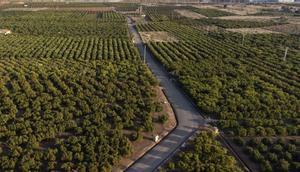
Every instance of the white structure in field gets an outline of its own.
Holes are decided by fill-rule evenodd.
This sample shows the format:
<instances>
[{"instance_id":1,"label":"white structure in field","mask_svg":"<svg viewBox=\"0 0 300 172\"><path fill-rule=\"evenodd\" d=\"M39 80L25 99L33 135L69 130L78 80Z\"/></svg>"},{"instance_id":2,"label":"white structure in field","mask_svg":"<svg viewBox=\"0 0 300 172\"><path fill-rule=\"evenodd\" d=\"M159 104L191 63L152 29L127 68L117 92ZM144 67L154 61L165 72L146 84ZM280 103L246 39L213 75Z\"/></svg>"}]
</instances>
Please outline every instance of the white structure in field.
<instances>
[{"instance_id":1,"label":"white structure in field","mask_svg":"<svg viewBox=\"0 0 300 172\"><path fill-rule=\"evenodd\" d=\"M8 35L12 33L10 30L4 29L0 29L0 34Z\"/></svg>"},{"instance_id":2,"label":"white structure in field","mask_svg":"<svg viewBox=\"0 0 300 172\"><path fill-rule=\"evenodd\" d=\"M154 139L155 142L157 143L158 142L160 138L159 135L156 135Z\"/></svg>"}]
</instances>

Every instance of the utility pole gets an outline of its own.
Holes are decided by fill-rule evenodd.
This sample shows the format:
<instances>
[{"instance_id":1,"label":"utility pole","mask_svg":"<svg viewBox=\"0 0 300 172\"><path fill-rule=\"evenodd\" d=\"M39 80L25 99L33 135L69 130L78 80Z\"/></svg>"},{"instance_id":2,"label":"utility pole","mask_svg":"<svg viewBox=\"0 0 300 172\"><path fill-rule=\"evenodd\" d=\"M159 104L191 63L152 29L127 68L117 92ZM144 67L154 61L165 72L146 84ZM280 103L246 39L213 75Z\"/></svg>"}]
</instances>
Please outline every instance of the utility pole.
<instances>
[{"instance_id":1,"label":"utility pole","mask_svg":"<svg viewBox=\"0 0 300 172\"><path fill-rule=\"evenodd\" d=\"M286 47L285 52L283 59L283 61L286 61L286 59L288 51L288 49L290 48Z\"/></svg>"},{"instance_id":2,"label":"utility pole","mask_svg":"<svg viewBox=\"0 0 300 172\"><path fill-rule=\"evenodd\" d=\"M146 44L144 44L144 63L146 63Z\"/></svg>"},{"instance_id":3,"label":"utility pole","mask_svg":"<svg viewBox=\"0 0 300 172\"><path fill-rule=\"evenodd\" d=\"M243 35L242 40L242 47L244 45L245 35L243 32L242 37Z\"/></svg>"}]
</instances>

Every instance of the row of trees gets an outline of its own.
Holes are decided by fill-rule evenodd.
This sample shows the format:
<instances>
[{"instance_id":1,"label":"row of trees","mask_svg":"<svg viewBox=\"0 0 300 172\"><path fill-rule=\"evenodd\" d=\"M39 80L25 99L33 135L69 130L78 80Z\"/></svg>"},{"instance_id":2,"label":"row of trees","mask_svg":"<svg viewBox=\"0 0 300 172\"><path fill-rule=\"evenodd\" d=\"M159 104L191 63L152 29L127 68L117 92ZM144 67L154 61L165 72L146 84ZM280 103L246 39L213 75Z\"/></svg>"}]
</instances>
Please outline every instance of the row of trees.
<instances>
[{"instance_id":1,"label":"row of trees","mask_svg":"<svg viewBox=\"0 0 300 172\"><path fill-rule=\"evenodd\" d=\"M98 36L104 38L112 37L115 38L120 38L118 37L127 38L128 36L128 30L126 25L124 16L111 12L96 13L96 14L86 12L83 16L82 13L78 12L33 12L29 13L19 12L0 12L0 18L1 28L9 29L14 33L24 34L29 35L36 35L59 36Z\"/></svg>"},{"instance_id":2,"label":"row of trees","mask_svg":"<svg viewBox=\"0 0 300 172\"><path fill-rule=\"evenodd\" d=\"M152 22L165 21L171 21L169 20L175 21L179 21L183 20L188 19L187 17L183 16L175 10L187 10L198 13L205 16L210 17L230 16L235 14L219 10L215 9L207 9L201 8L201 9L189 6L171 6L165 5L163 6L143 6L144 12L147 16Z\"/></svg>"},{"instance_id":3,"label":"row of trees","mask_svg":"<svg viewBox=\"0 0 300 172\"><path fill-rule=\"evenodd\" d=\"M229 12L223 11L217 9L203 8L192 8L191 10L195 12L205 16L208 17L215 17L228 16L232 16L237 15Z\"/></svg>"},{"instance_id":4,"label":"row of trees","mask_svg":"<svg viewBox=\"0 0 300 172\"><path fill-rule=\"evenodd\" d=\"M183 24L195 27L204 26L217 26L221 28L254 28L272 26L276 25L287 24L284 22L272 21L272 20L261 22L263 21L253 21L235 20L230 20L206 18L202 18L204 19L192 20L188 19L179 21L182 25Z\"/></svg>"},{"instance_id":5,"label":"row of trees","mask_svg":"<svg viewBox=\"0 0 300 172\"><path fill-rule=\"evenodd\" d=\"M191 27L184 25L178 23L178 22L165 21L163 22L152 22L145 24L140 24L136 25L137 30L140 32L159 31L165 31L177 38L181 40L187 40L192 41L190 40L196 41L204 38L206 38L202 36L204 35L203 31L195 29Z\"/></svg>"},{"instance_id":6,"label":"row of trees","mask_svg":"<svg viewBox=\"0 0 300 172\"><path fill-rule=\"evenodd\" d=\"M261 170L266 172L277 171L295 171L295 172L300 170L299 156L300 156L299 152L297 152L297 147L299 147L299 140L293 139L282 139L264 138L256 139L258 138L251 139L247 141L241 138L236 138L235 140L238 145L243 147L246 154L250 155L252 160L260 164Z\"/></svg>"},{"instance_id":7,"label":"row of trees","mask_svg":"<svg viewBox=\"0 0 300 172\"><path fill-rule=\"evenodd\" d=\"M46 11L42 12L0 12L0 27L11 29L15 34L1 37L0 42L0 140L0 171L111 171L113 166L117 164L119 159L131 153L132 149L131 142L139 139L141 132L153 130L153 123L151 114L162 108L155 100L156 96L153 88L158 83L139 58L137 50L129 39L128 31L124 16L111 12L100 13L88 12L71 12ZM137 133L137 137L132 137L131 133ZM126 129L126 135L122 131ZM159 121L164 122L165 118Z\"/></svg>"},{"instance_id":8,"label":"row of trees","mask_svg":"<svg viewBox=\"0 0 300 172\"><path fill-rule=\"evenodd\" d=\"M168 69L172 75L180 81L183 86L204 112L222 120L218 123L221 128L225 129L232 134L237 134L241 136L254 136L258 135L263 136L270 135L268 136L279 135L283 136L290 135L299 135L299 130L297 126L299 123L299 96L300 86L298 82L299 79L296 71L292 71L289 67L283 69L270 57L279 58L277 53L266 59L253 47L246 49L236 43L218 40L209 36L202 35L198 41L192 41L185 39L185 41L173 43L148 43L149 49L157 59L159 59ZM297 64L296 57L291 57L289 63ZM171 27L170 32L174 32ZM210 49L214 46L214 50Z\"/></svg>"},{"instance_id":9,"label":"row of trees","mask_svg":"<svg viewBox=\"0 0 300 172\"><path fill-rule=\"evenodd\" d=\"M217 140L216 142L216 137L210 132L201 132L192 140L187 144L186 148L184 148L178 153L174 157L171 161L166 164L162 171L189 171L187 172L194 171L224 171L241 172L242 170L238 167L234 157L228 154L228 151L224 148L222 146Z\"/></svg>"},{"instance_id":10,"label":"row of trees","mask_svg":"<svg viewBox=\"0 0 300 172\"><path fill-rule=\"evenodd\" d=\"M251 156L253 160L261 165L261 171L299 171L298 154L296 150L300 143L282 139L274 141L276 137L299 136L299 109L300 99L299 57L300 43L299 37L287 35L246 35L243 43L241 34L219 33L204 33L199 30L194 30L186 26L168 22L161 22L138 25L139 31L166 31L178 38L180 42L154 42L148 43L148 48L151 52L168 70L171 75L180 82L186 91L206 114L218 119L217 125L232 136L240 136L244 138L262 136L272 136L273 140L268 138L260 139L254 139L249 142L241 138L237 139L240 146L244 146L247 155ZM194 167L203 168L196 163L194 159L198 160L199 156L195 157L192 153L183 153L173 162L169 163L167 170L188 171ZM289 51L286 61L282 59L285 47L289 47Z\"/></svg>"},{"instance_id":11,"label":"row of trees","mask_svg":"<svg viewBox=\"0 0 300 172\"><path fill-rule=\"evenodd\" d=\"M79 37L55 37L33 36L21 36L17 35L15 36L3 37L0 41L1 45L0 52L0 58L52 58L71 59L94 60L133 60L138 58L138 54L136 50L133 46L127 39L115 38L104 39L97 37L87 37L83 38Z\"/></svg>"},{"instance_id":12,"label":"row of trees","mask_svg":"<svg viewBox=\"0 0 300 172\"><path fill-rule=\"evenodd\" d=\"M151 6L153 7L147 6L143 6L143 8L144 12L149 20L155 22L162 21L166 21L178 19L182 16L174 10L179 9L187 9L188 7L164 6Z\"/></svg>"}]
</instances>

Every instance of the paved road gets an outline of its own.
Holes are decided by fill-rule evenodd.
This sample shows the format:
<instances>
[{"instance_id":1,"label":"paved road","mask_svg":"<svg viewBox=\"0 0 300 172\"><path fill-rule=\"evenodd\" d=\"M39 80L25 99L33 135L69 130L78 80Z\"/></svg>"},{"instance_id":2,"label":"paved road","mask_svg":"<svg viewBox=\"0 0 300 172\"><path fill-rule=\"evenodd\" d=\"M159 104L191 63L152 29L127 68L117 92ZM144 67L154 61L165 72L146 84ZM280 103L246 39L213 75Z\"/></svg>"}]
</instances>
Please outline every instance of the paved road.
<instances>
[{"instance_id":1,"label":"paved road","mask_svg":"<svg viewBox=\"0 0 300 172\"><path fill-rule=\"evenodd\" d=\"M178 122L176 129L163 139L163 140L127 169L128 172L148 172L156 170L164 161L167 158L179 147L196 131L199 126L204 124L204 120L197 110L186 96L178 86L169 79L168 74L164 67L159 63L148 53L146 53L146 60L147 64L153 73L159 81L164 89L167 96L174 109ZM128 25L134 39L134 41L140 52L141 56L143 56L144 52L142 41L140 36L137 32L132 23L131 19L128 19Z\"/></svg>"}]
</instances>

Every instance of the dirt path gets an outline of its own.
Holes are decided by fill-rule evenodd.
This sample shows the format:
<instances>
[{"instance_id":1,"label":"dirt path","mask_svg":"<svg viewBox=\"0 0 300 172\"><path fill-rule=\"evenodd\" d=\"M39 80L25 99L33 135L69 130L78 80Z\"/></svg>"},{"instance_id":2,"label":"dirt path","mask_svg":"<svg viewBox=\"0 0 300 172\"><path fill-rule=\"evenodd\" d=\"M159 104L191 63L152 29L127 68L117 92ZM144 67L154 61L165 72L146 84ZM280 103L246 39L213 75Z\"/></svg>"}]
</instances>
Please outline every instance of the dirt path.
<instances>
[{"instance_id":1,"label":"dirt path","mask_svg":"<svg viewBox=\"0 0 300 172\"><path fill-rule=\"evenodd\" d=\"M237 153L238 153L239 156L242 160L244 162L248 165L247 166L251 172L259 172L259 165L253 162L248 155L245 154L242 147L240 147L235 144L234 143L232 139L233 138L226 137L227 142L232 149Z\"/></svg>"}]
</instances>

